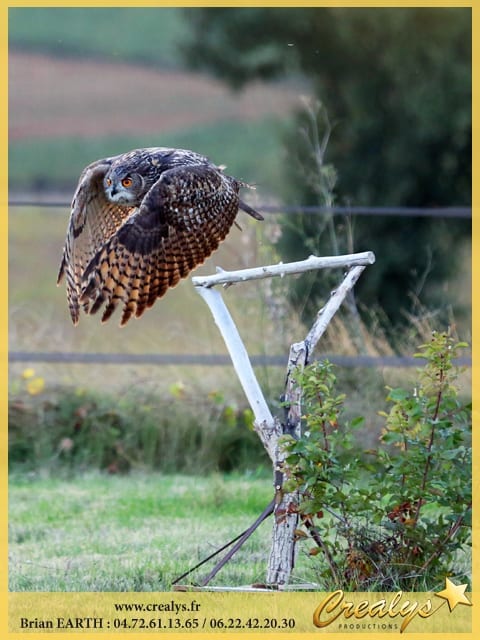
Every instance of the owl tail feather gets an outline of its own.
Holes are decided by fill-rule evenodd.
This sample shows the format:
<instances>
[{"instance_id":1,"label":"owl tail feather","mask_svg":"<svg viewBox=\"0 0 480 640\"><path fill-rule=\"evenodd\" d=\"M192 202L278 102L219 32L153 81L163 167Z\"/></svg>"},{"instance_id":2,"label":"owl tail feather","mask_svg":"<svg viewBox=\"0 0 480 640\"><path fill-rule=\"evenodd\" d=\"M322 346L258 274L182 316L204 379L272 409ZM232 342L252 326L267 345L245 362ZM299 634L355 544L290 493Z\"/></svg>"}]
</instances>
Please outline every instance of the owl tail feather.
<instances>
[{"instance_id":1,"label":"owl tail feather","mask_svg":"<svg viewBox=\"0 0 480 640\"><path fill-rule=\"evenodd\" d=\"M259 213L244 202L244 201L240 200L239 204L239 208L243 210L243 211L257 220L262 221L264 220L264 217Z\"/></svg>"},{"instance_id":2,"label":"owl tail feather","mask_svg":"<svg viewBox=\"0 0 480 640\"><path fill-rule=\"evenodd\" d=\"M66 263L65 256L63 256L62 260L57 277L57 281L56 283L58 287L61 283L65 274L65 269Z\"/></svg>"}]
</instances>

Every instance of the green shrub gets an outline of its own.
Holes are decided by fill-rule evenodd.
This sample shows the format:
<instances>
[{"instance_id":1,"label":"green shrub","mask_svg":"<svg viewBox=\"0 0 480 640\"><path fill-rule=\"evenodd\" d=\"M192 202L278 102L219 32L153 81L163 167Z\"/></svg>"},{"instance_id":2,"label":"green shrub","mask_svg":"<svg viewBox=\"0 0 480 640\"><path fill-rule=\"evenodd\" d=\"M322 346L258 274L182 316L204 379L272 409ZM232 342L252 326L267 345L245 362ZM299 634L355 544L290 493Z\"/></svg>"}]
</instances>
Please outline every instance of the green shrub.
<instances>
[{"instance_id":1,"label":"green shrub","mask_svg":"<svg viewBox=\"0 0 480 640\"><path fill-rule=\"evenodd\" d=\"M358 431L365 423L361 417L343 425L341 419L345 395L335 393L336 378L332 364L328 362L316 363L305 368L297 378L303 390L305 428L300 438L284 437L288 453L286 491L299 491L299 514L309 534L304 539L317 544L309 552L318 564L318 572L327 590L332 587L350 590L391 590L424 591L443 583L445 577L455 571L468 578L468 549L471 538L471 405L460 400L455 384L459 371L452 361L465 344L456 342L448 332L434 333L430 342L421 346L416 356L426 360L424 367L418 370L418 380L414 389L389 388L387 400L391 410L381 413L386 423L377 448L364 451L358 449Z\"/></svg>"},{"instance_id":2,"label":"green shrub","mask_svg":"<svg viewBox=\"0 0 480 640\"><path fill-rule=\"evenodd\" d=\"M11 468L62 470L102 469L112 473L120 473L135 469L194 474L215 471L248 470L263 466L268 458L251 428L253 416L250 410L233 405L216 391L201 398L191 398L181 384L172 384L168 395L157 397L152 393L127 392L121 395L110 393L64 388L46 392L41 386L41 378L28 378L9 400L9 459Z\"/></svg>"}]
</instances>

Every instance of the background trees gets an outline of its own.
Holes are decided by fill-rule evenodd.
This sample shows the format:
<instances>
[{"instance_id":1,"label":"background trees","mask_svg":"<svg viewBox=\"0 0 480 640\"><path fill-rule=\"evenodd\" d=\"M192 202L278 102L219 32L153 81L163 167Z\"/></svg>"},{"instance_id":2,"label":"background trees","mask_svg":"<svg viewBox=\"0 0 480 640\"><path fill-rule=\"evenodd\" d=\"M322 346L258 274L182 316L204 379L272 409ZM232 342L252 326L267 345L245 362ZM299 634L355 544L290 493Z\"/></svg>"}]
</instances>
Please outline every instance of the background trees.
<instances>
[{"instance_id":1,"label":"background trees","mask_svg":"<svg viewBox=\"0 0 480 640\"><path fill-rule=\"evenodd\" d=\"M326 158L336 169L335 203L341 205L439 207L470 204L471 174L471 14L469 9L350 9L243 8L186 10L192 34L183 51L192 67L213 72L237 90L256 79L301 78L326 108L332 127ZM417 301L446 310L449 302L444 280L455 271L463 242L470 234L470 221L447 218L360 217L349 221L335 217L338 249L373 250L377 256L377 265L358 287L363 303L379 305L392 321L402 320L402 310L414 308ZM283 199L296 204L319 204L319 196L312 184L311 140L298 133L305 124L305 114L298 113L296 126L285 134L285 183L279 186ZM284 259L297 259L314 249L320 253L333 253L328 233L319 233L319 218L298 215L285 221L279 245ZM305 296L305 288L312 287L310 308L317 308L318 282L308 283L291 293L299 303Z\"/></svg>"}]
</instances>

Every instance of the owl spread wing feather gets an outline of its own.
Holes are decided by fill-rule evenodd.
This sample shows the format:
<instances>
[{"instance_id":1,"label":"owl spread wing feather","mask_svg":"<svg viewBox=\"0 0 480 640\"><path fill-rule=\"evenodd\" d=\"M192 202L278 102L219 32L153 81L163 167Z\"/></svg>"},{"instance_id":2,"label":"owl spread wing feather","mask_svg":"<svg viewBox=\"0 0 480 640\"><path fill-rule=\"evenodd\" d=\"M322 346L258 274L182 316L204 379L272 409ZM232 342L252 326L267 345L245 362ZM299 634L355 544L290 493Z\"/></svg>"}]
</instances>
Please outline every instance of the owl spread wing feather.
<instances>
[{"instance_id":1,"label":"owl spread wing feather","mask_svg":"<svg viewBox=\"0 0 480 640\"><path fill-rule=\"evenodd\" d=\"M165 171L147 193L138 209L129 216L97 251L82 274L80 302L86 305L87 313L94 314L105 304L102 322L106 322L119 304L123 303L122 326L133 315L138 317L160 297L198 266L215 250L228 233L235 219L239 206L243 207L239 200L239 190L241 183L224 174L212 165L177 166Z\"/></svg>"},{"instance_id":2,"label":"owl spread wing feather","mask_svg":"<svg viewBox=\"0 0 480 640\"><path fill-rule=\"evenodd\" d=\"M110 202L106 199L103 187L103 179L114 158L108 158L93 163L85 168L80 178L72 203L72 209L61 263L57 280L58 285L65 275L67 286L67 299L73 323L78 324L80 307L80 297L83 284L82 280L85 269L101 247L115 232L132 212L133 207L122 207Z\"/></svg>"}]
</instances>

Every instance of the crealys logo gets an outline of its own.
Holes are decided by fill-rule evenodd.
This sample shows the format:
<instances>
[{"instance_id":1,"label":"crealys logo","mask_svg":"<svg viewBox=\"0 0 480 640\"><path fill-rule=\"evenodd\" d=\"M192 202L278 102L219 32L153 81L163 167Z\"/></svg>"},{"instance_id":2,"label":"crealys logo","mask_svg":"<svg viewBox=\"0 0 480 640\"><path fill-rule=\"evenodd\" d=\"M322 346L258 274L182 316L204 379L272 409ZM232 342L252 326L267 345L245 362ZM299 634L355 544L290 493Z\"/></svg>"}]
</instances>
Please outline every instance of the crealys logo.
<instances>
[{"instance_id":1,"label":"crealys logo","mask_svg":"<svg viewBox=\"0 0 480 640\"><path fill-rule=\"evenodd\" d=\"M324 628L336 623L338 630L357 630L363 628L370 630L398 629L402 634L415 617L427 619L432 616L447 602L450 613L460 604L471 606L472 604L465 594L466 584L456 585L446 577L445 589L433 594L443 602L439 602L426 597L424 601L412 599L410 595L399 591L390 598L382 598L371 601L367 599L356 603L349 601L343 590L338 590L326 596L315 609L313 616L313 624L319 628ZM357 624L361 620L363 624Z\"/></svg>"}]
</instances>

